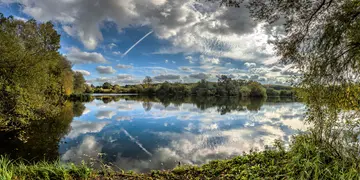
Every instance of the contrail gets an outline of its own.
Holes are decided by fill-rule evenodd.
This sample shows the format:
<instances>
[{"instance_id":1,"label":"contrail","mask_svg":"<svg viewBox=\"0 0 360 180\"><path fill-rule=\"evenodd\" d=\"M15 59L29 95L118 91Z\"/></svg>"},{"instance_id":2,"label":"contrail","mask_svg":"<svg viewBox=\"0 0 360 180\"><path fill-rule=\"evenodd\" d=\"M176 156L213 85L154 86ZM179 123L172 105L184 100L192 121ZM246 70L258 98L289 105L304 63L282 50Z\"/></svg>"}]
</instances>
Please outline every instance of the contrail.
<instances>
[{"instance_id":1,"label":"contrail","mask_svg":"<svg viewBox=\"0 0 360 180\"><path fill-rule=\"evenodd\" d=\"M143 40L152 33L154 32L152 31L151 31L148 33L143 37L139 40L125 52L122 56L123 57L127 55L133 48Z\"/></svg>"},{"instance_id":2,"label":"contrail","mask_svg":"<svg viewBox=\"0 0 360 180\"><path fill-rule=\"evenodd\" d=\"M139 142L133 137L123 128L121 129L125 134L125 135L129 137L131 141L132 141L140 147L144 152L150 156L152 156L152 154L144 148L140 142Z\"/></svg>"}]
</instances>

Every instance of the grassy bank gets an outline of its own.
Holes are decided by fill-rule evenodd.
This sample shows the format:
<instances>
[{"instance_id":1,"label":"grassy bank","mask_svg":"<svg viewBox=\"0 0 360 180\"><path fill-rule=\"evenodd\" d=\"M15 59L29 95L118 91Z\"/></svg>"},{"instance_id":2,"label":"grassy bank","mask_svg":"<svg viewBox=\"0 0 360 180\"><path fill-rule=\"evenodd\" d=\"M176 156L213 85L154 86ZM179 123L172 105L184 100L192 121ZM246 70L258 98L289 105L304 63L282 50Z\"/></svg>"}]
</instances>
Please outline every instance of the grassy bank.
<instances>
[{"instance_id":1,"label":"grassy bank","mask_svg":"<svg viewBox=\"0 0 360 180\"><path fill-rule=\"evenodd\" d=\"M308 135L302 135L296 137L292 144L286 152L280 143L276 143L276 148L270 149L260 152L252 152L227 160L223 160L213 161L202 166L181 166L169 171L155 171L145 174L140 174L129 172L118 171L108 168L103 168L103 170L94 170L84 165L76 166L72 164L63 164L56 162L51 164L44 162L30 165L26 165L22 162L18 161L11 161L5 157L1 157L0 162L0 173L1 179L359 179L359 163L357 159L344 156L338 153L336 149L327 147L326 143L318 141Z\"/></svg>"}]
</instances>

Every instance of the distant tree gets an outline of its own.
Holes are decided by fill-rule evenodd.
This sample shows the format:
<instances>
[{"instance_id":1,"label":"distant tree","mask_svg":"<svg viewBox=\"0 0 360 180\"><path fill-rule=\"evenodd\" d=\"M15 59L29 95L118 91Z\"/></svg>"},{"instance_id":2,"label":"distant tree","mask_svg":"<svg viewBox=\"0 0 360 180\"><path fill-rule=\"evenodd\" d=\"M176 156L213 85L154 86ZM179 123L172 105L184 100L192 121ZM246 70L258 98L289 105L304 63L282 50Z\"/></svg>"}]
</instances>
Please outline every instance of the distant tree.
<instances>
[{"instance_id":1,"label":"distant tree","mask_svg":"<svg viewBox=\"0 0 360 180\"><path fill-rule=\"evenodd\" d=\"M93 85L91 86L87 84L85 84L85 93L93 93L95 88L93 88Z\"/></svg>"},{"instance_id":2,"label":"distant tree","mask_svg":"<svg viewBox=\"0 0 360 180\"><path fill-rule=\"evenodd\" d=\"M112 87L113 91L117 93L119 93L121 90L121 86L117 84L113 86Z\"/></svg>"},{"instance_id":3,"label":"distant tree","mask_svg":"<svg viewBox=\"0 0 360 180\"><path fill-rule=\"evenodd\" d=\"M102 88L105 89L112 89L112 84L108 82L104 82L106 83L103 83Z\"/></svg>"},{"instance_id":4,"label":"distant tree","mask_svg":"<svg viewBox=\"0 0 360 180\"><path fill-rule=\"evenodd\" d=\"M280 92L280 96L285 97L289 97L293 96L293 92L288 90L281 90Z\"/></svg>"},{"instance_id":5,"label":"distant tree","mask_svg":"<svg viewBox=\"0 0 360 180\"><path fill-rule=\"evenodd\" d=\"M242 97L249 97L251 92L251 89L247 86L241 86L239 90L239 95Z\"/></svg>"},{"instance_id":6,"label":"distant tree","mask_svg":"<svg viewBox=\"0 0 360 180\"><path fill-rule=\"evenodd\" d=\"M249 82L248 86L251 91L250 94L251 97L267 97L266 90L260 83L254 81L250 81L252 82Z\"/></svg>"},{"instance_id":7,"label":"distant tree","mask_svg":"<svg viewBox=\"0 0 360 180\"><path fill-rule=\"evenodd\" d=\"M271 97L275 97L280 96L280 92L272 88L267 88L266 90L267 96Z\"/></svg>"},{"instance_id":8,"label":"distant tree","mask_svg":"<svg viewBox=\"0 0 360 180\"><path fill-rule=\"evenodd\" d=\"M150 76L146 76L144 80L143 81L143 82L146 86L147 88L151 86L149 85L151 85L153 81L151 77Z\"/></svg>"}]
</instances>

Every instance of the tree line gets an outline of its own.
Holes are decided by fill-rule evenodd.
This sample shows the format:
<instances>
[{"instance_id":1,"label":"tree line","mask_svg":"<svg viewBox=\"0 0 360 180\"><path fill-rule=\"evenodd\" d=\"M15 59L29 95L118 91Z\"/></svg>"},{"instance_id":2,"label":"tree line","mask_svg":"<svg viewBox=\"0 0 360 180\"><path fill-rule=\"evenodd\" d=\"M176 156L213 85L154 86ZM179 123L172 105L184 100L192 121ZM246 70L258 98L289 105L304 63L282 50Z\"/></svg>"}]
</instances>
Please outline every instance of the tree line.
<instances>
[{"instance_id":1,"label":"tree line","mask_svg":"<svg viewBox=\"0 0 360 180\"><path fill-rule=\"evenodd\" d=\"M293 88L287 86L271 85L263 85L258 82L254 81L249 81L238 79L233 79L225 75L220 75L217 82L213 82L202 80L196 83L171 83L166 81L162 83L153 83L152 78L148 76L144 79L142 84L121 86L117 84L112 84L108 82L103 83L103 85L99 86L86 86L85 93L135 93L145 95L174 96L229 96L252 97L280 97L278 96L286 97L290 97L295 96Z\"/></svg>"}]
</instances>

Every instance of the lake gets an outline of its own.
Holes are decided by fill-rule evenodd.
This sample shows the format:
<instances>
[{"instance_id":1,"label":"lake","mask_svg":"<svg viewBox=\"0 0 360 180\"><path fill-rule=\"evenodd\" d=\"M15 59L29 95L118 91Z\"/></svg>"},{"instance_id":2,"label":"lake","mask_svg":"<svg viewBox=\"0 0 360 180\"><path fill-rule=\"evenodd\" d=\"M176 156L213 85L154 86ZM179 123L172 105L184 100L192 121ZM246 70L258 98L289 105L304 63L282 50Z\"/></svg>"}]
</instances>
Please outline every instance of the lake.
<instances>
[{"instance_id":1,"label":"lake","mask_svg":"<svg viewBox=\"0 0 360 180\"><path fill-rule=\"evenodd\" d=\"M194 164L199 165L217 159L226 159L253 150L263 150L266 146L270 146L278 139L289 142L294 134L306 130L306 126L303 121L306 108L304 104L287 99L252 99L242 100L235 97L223 98L212 97L208 98L201 98L197 97L172 99L162 98L153 98L137 96L106 96L95 96L91 102L76 102L71 105L72 111L65 111L60 120L36 123L33 127L29 128L22 140L14 139L11 133L0 133L0 138L5 143L0 149L2 154L8 154L13 158L23 158L28 160L45 158L52 159L59 159L64 162L72 162L79 164L84 161L98 167L103 163L126 170L131 170L139 172L146 172L153 170L171 169L180 164Z\"/></svg>"}]
</instances>

